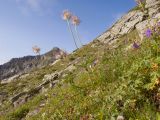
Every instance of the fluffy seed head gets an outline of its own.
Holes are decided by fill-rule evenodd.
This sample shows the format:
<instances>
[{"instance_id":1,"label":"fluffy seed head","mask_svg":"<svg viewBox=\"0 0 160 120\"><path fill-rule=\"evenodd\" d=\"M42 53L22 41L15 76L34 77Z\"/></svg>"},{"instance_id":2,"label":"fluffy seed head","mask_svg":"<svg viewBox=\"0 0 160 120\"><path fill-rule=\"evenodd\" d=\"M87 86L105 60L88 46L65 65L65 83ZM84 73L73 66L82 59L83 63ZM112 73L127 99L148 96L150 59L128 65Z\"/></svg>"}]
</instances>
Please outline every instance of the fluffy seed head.
<instances>
[{"instance_id":1,"label":"fluffy seed head","mask_svg":"<svg viewBox=\"0 0 160 120\"><path fill-rule=\"evenodd\" d=\"M62 19L65 20L70 20L72 15L70 11L68 10L64 10L62 15Z\"/></svg>"},{"instance_id":2,"label":"fluffy seed head","mask_svg":"<svg viewBox=\"0 0 160 120\"><path fill-rule=\"evenodd\" d=\"M35 54L39 54L41 49L37 46L33 46L32 49Z\"/></svg>"},{"instance_id":3,"label":"fluffy seed head","mask_svg":"<svg viewBox=\"0 0 160 120\"><path fill-rule=\"evenodd\" d=\"M79 25L80 23L80 19L76 16L72 16L72 24L75 25Z\"/></svg>"}]
</instances>

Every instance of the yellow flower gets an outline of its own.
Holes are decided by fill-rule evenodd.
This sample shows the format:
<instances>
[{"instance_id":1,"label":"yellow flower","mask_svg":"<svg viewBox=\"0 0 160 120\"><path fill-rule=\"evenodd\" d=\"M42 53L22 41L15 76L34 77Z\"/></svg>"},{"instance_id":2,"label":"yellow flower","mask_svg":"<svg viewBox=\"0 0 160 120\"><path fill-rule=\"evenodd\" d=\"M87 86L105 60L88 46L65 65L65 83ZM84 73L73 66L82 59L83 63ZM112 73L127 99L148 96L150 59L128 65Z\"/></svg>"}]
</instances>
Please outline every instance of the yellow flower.
<instances>
[{"instance_id":1,"label":"yellow flower","mask_svg":"<svg viewBox=\"0 0 160 120\"><path fill-rule=\"evenodd\" d=\"M159 85L160 83L160 78L158 78L155 83L155 85Z\"/></svg>"},{"instance_id":2,"label":"yellow flower","mask_svg":"<svg viewBox=\"0 0 160 120\"><path fill-rule=\"evenodd\" d=\"M153 63L151 68L154 70L157 70L158 68L158 64L154 63Z\"/></svg>"}]
</instances>

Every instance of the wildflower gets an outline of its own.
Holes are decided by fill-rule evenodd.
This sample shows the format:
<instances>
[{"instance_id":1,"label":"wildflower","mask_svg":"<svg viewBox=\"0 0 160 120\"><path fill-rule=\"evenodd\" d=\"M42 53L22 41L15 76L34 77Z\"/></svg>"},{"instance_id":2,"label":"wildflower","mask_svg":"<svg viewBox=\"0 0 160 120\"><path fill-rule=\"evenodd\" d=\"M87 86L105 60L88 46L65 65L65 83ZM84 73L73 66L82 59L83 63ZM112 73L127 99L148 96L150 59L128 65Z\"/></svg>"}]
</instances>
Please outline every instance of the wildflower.
<instances>
[{"instance_id":1,"label":"wildflower","mask_svg":"<svg viewBox=\"0 0 160 120\"><path fill-rule=\"evenodd\" d=\"M160 78L159 78L155 81L155 85L160 85Z\"/></svg>"},{"instance_id":2,"label":"wildflower","mask_svg":"<svg viewBox=\"0 0 160 120\"><path fill-rule=\"evenodd\" d=\"M93 66L96 66L99 60L97 58L95 61L94 59Z\"/></svg>"},{"instance_id":3,"label":"wildflower","mask_svg":"<svg viewBox=\"0 0 160 120\"><path fill-rule=\"evenodd\" d=\"M152 63L152 68L153 70L157 70L158 68L158 64L154 63L153 65Z\"/></svg>"},{"instance_id":4,"label":"wildflower","mask_svg":"<svg viewBox=\"0 0 160 120\"><path fill-rule=\"evenodd\" d=\"M144 11L145 11L143 3L146 1L144 0L135 0L138 6L139 5L142 9Z\"/></svg>"},{"instance_id":5,"label":"wildflower","mask_svg":"<svg viewBox=\"0 0 160 120\"><path fill-rule=\"evenodd\" d=\"M131 103L129 103L131 108L134 109L135 109L136 105L136 100L134 99L129 102Z\"/></svg>"},{"instance_id":6,"label":"wildflower","mask_svg":"<svg viewBox=\"0 0 160 120\"><path fill-rule=\"evenodd\" d=\"M78 49L78 48L75 37L74 36L72 29L71 30L70 20L72 16L72 13L70 11L66 10L63 11L62 19L66 21L67 21L67 23L69 30L72 35L74 42L75 45L77 49Z\"/></svg>"},{"instance_id":7,"label":"wildflower","mask_svg":"<svg viewBox=\"0 0 160 120\"><path fill-rule=\"evenodd\" d=\"M99 60L97 59L95 60L94 60L92 64L89 66L92 71L94 67L98 64Z\"/></svg>"},{"instance_id":8,"label":"wildflower","mask_svg":"<svg viewBox=\"0 0 160 120\"><path fill-rule=\"evenodd\" d=\"M147 38L151 37L152 33L151 29L147 29L145 33L146 37L149 37Z\"/></svg>"},{"instance_id":9,"label":"wildflower","mask_svg":"<svg viewBox=\"0 0 160 120\"><path fill-rule=\"evenodd\" d=\"M78 32L77 27L80 23L81 22L79 18L76 16L72 16L72 23L74 26L77 38L81 45L82 47L82 43L79 36Z\"/></svg>"},{"instance_id":10,"label":"wildflower","mask_svg":"<svg viewBox=\"0 0 160 120\"><path fill-rule=\"evenodd\" d=\"M120 115L117 117L117 120L124 120L124 117Z\"/></svg>"},{"instance_id":11,"label":"wildflower","mask_svg":"<svg viewBox=\"0 0 160 120\"><path fill-rule=\"evenodd\" d=\"M135 41L133 44L133 48L136 49L138 49L140 47Z\"/></svg>"},{"instance_id":12,"label":"wildflower","mask_svg":"<svg viewBox=\"0 0 160 120\"><path fill-rule=\"evenodd\" d=\"M72 15L70 11L66 10L64 10L63 13L62 17L64 21L65 20L70 20Z\"/></svg>"},{"instance_id":13,"label":"wildflower","mask_svg":"<svg viewBox=\"0 0 160 120\"><path fill-rule=\"evenodd\" d=\"M80 23L80 19L76 16L72 16L72 24L75 25L79 25Z\"/></svg>"},{"instance_id":14,"label":"wildflower","mask_svg":"<svg viewBox=\"0 0 160 120\"><path fill-rule=\"evenodd\" d=\"M40 56L40 50L41 50L38 46L34 46L33 48L32 46L32 49L35 54L39 54Z\"/></svg>"}]
</instances>

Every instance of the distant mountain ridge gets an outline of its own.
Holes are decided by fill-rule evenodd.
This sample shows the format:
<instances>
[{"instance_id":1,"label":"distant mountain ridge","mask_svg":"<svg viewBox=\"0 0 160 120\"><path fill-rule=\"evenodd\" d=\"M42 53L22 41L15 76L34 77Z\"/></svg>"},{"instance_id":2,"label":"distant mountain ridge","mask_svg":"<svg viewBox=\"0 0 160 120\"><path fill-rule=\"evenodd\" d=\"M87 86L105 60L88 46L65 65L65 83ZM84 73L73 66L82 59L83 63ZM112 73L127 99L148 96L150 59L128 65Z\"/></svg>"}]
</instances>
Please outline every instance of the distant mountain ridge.
<instances>
[{"instance_id":1,"label":"distant mountain ridge","mask_svg":"<svg viewBox=\"0 0 160 120\"><path fill-rule=\"evenodd\" d=\"M39 68L50 64L53 63L53 62L66 54L67 53L57 47L54 47L52 50L44 54L39 56L40 55L36 56L26 56L19 58L13 58L8 62L2 65L0 65L0 80L3 80L18 74L20 74L28 72L35 68Z\"/></svg>"}]
</instances>

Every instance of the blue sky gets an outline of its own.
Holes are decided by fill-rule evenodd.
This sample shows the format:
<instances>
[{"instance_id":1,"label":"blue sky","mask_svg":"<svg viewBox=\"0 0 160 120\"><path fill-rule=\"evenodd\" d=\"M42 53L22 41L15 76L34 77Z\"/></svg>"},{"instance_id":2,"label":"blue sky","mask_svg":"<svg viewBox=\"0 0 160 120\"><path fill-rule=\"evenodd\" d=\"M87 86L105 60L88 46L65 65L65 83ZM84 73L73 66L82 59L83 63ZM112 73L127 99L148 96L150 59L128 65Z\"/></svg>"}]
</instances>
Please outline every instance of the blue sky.
<instances>
[{"instance_id":1,"label":"blue sky","mask_svg":"<svg viewBox=\"0 0 160 120\"><path fill-rule=\"evenodd\" d=\"M81 39L84 44L88 43L98 36L108 28L121 16L136 5L134 0L1 0L0 3L0 65L14 57L20 57L28 55L34 55L32 51L32 46L37 45L42 48L41 53L44 53L50 50L54 47L58 47L70 52L75 49L75 47L71 36L68 30L66 22L61 19L61 15L63 10L68 9L74 14L80 17L81 23L79 27L78 27Z\"/></svg>"}]
</instances>

